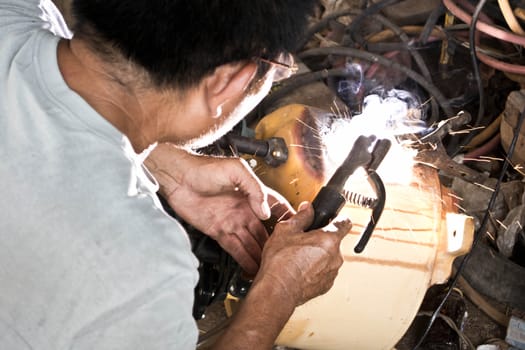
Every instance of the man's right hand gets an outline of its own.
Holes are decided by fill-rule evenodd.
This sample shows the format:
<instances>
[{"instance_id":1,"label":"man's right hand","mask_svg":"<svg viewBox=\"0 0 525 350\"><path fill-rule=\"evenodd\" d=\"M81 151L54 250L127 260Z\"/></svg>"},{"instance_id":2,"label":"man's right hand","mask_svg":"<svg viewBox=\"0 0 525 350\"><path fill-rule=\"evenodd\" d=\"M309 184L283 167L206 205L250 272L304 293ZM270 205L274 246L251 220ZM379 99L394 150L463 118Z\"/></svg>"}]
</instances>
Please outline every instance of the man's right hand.
<instances>
[{"instance_id":1,"label":"man's right hand","mask_svg":"<svg viewBox=\"0 0 525 350\"><path fill-rule=\"evenodd\" d=\"M300 206L298 213L290 218L279 223L266 243L263 250L261 266L247 296L227 329L214 346L214 350L239 350L244 349L261 350L271 349L274 342L296 307L317 296L326 293L332 286L343 261L340 250L340 243L352 226L349 220L342 221L333 225L336 229L332 231L326 229L303 231L313 223L314 211L310 203L305 203Z\"/></svg>"},{"instance_id":2,"label":"man's right hand","mask_svg":"<svg viewBox=\"0 0 525 350\"><path fill-rule=\"evenodd\" d=\"M314 211L311 203L303 203L300 207L298 213L289 219L279 223L267 242L263 251L261 267L254 283L259 279L272 279L277 288L282 288L295 302L295 306L301 305L310 299L327 292L332 286L343 261L340 251L340 243L352 227L350 220L341 221L334 224L335 230L329 232L326 228L307 232L303 231L312 224L314 216Z\"/></svg>"}]
</instances>

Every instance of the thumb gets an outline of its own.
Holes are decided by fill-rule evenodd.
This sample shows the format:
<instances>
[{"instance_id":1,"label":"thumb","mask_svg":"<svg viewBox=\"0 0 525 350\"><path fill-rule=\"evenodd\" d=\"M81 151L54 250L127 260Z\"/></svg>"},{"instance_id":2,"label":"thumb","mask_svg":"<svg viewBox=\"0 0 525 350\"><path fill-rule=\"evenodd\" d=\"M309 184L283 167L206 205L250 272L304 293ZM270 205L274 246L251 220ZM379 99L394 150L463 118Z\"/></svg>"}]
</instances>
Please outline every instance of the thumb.
<instances>
[{"instance_id":1,"label":"thumb","mask_svg":"<svg viewBox=\"0 0 525 350\"><path fill-rule=\"evenodd\" d=\"M293 226L295 230L299 231L303 231L307 229L312 223L314 219L314 210L312 204L308 202L304 202L299 205L297 214L288 219L289 220L283 221Z\"/></svg>"}]
</instances>

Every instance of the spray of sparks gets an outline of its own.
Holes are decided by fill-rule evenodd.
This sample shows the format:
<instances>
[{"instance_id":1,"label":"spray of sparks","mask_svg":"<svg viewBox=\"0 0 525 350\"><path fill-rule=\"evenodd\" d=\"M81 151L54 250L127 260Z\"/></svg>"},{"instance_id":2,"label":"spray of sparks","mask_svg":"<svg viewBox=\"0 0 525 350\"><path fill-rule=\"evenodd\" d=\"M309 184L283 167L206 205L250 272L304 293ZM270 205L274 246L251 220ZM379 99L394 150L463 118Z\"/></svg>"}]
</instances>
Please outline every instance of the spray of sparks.
<instances>
[{"instance_id":1,"label":"spray of sparks","mask_svg":"<svg viewBox=\"0 0 525 350\"><path fill-rule=\"evenodd\" d=\"M378 169L379 174L385 182L407 184L412 180L413 168L416 151L405 147L396 139L400 135L420 133L428 128L421 119L420 102L411 94L402 90L391 90L387 92L382 91L376 94L371 94L364 99L362 113L351 117L334 119L330 125L322 126L319 132L326 150L326 161L328 172L334 171L345 159L357 138L361 135L368 136L373 135L380 139L388 139L392 141L392 147Z\"/></svg>"}]
</instances>

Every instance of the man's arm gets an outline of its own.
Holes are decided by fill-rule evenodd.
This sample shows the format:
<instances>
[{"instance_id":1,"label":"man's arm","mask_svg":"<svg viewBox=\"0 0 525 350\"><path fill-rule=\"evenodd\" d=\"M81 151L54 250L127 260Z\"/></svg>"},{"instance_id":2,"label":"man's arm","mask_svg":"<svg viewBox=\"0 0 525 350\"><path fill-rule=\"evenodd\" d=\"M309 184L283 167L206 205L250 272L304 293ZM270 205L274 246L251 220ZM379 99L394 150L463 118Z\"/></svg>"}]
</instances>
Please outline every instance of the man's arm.
<instances>
[{"instance_id":1,"label":"man's arm","mask_svg":"<svg viewBox=\"0 0 525 350\"><path fill-rule=\"evenodd\" d=\"M241 350L248 349L252 350L267 349L271 349L277 337L292 314L295 308L295 301L282 291L283 286L279 286L270 279L261 278L261 280L253 284L245 300L229 326L218 340L212 347L213 350Z\"/></svg>"},{"instance_id":2,"label":"man's arm","mask_svg":"<svg viewBox=\"0 0 525 350\"><path fill-rule=\"evenodd\" d=\"M227 330L215 345L215 349L269 349L296 307L304 302L329 290L343 261L339 249L340 243L351 227L349 220L337 224L335 232L327 232L323 230L304 232L313 220L313 209L310 204L304 204L298 214L280 222L264 245L260 267L248 294ZM216 221L223 230L228 223L245 220L259 222L257 215L264 216L264 210L259 209L265 202L264 187L239 159L214 159L206 157L199 158L184 151L171 148L169 144L165 144L146 162L161 183L161 191L168 197L175 210L186 211L190 219L201 220L205 217L204 224ZM229 253L238 257L243 241L237 240L237 244ZM225 213L225 209L230 214L217 216L216 213ZM210 234L205 225L201 230ZM225 235L218 235L219 243ZM233 202L227 199L233 194ZM205 211L207 207L213 209L209 212ZM201 195L204 200L200 202Z\"/></svg>"},{"instance_id":3,"label":"man's arm","mask_svg":"<svg viewBox=\"0 0 525 350\"><path fill-rule=\"evenodd\" d=\"M297 215L290 219L279 223L264 248L261 267L247 296L228 328L214 346L213 350L240 349L248 349L255 350L270 349L284 326L296 307L311 299L328 291L331 287L343 260L339 249L341 241L352 227L349 221L338 222L336 232L328 232L321 230L302 232L313 221L313 209L310 204L303 206Z\"/></svg>"}]
</instances>

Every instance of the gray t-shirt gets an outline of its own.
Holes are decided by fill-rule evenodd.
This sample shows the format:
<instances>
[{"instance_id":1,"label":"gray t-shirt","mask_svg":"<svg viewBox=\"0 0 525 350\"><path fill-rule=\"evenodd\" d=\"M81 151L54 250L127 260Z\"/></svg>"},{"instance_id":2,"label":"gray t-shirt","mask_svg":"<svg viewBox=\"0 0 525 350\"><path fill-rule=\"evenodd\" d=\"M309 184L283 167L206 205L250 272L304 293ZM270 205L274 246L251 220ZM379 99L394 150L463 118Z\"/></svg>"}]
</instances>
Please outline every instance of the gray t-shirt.
<instances>
[{"instance_id":1,"label":"gray t-shirt","mask_svg":"<svg viewBox=\"0 0 525 350\"><path fill-rule=\"evenodd\" d=\"M0 0L0 325L0 349L90 349L195 349L198 332L192 316L193 290L198 278L197 260L192 254L189 239L181 226L161 209L155 195L158 185L144 170L141 156L134 153L127 139L66 85L58 68L56 56L59 35L68 35L67 29L53 11L54 7L49 0Z\"/></svg>"}]
</instances>

